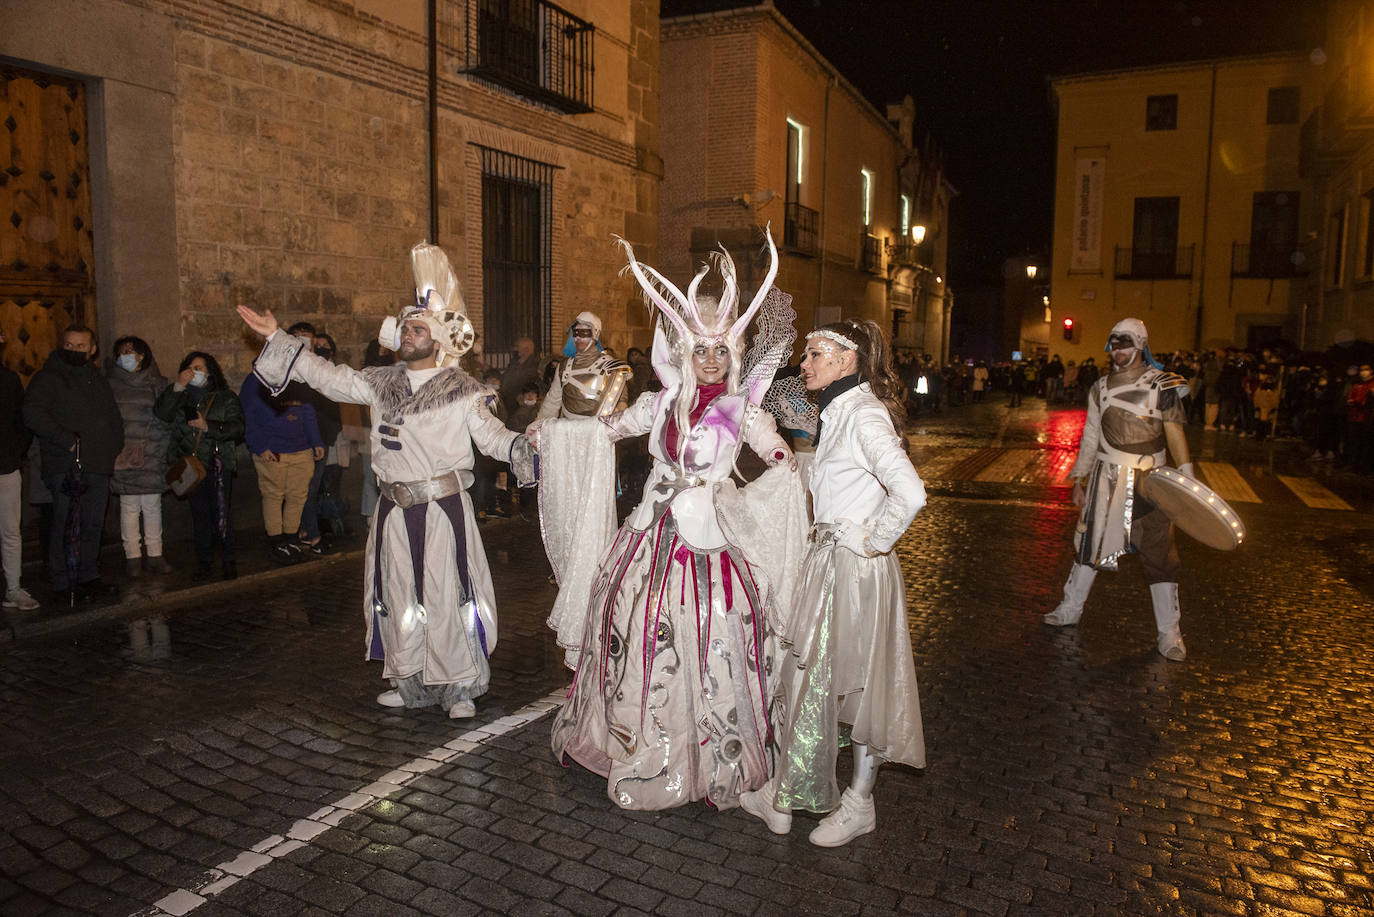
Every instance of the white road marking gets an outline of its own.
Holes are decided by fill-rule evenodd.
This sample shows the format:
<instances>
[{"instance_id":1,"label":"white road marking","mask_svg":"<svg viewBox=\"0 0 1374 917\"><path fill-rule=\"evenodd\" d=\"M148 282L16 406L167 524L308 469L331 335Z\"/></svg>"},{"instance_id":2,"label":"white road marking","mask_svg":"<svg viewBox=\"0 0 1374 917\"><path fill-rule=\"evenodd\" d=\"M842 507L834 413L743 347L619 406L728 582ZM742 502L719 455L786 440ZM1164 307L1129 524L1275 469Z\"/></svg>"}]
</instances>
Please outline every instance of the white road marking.
<instances>
[{"instance_id":1,"label":"white road marking","mask_svg":"<svg viewBox=\"0 0 1374 917\"><path fill-rule=\"evenodd\" d=\"M389 772L376 781L296 822L285 835L270 836L237 856L207 871L202 880L191 888L179 888L155 902L151 907L136 912L132 917L182 917L257 870L306 845L313 839L341 822L344 818L400 791L419 776L467 754L491 739L504 735L539 719L562 704L568 689L562 688L506 716L466 732L442 746L437 747Z\"/></svg>"},{"instance_id":2,"label":"white road marking","mask_svg":"<svg viewBox=\"0 0 1374 917\"><path fill-rule=\"evenodd\" d=\"M1207 462L1197 461L1197 466L1202 472L1206 484L1227 502L1238 502L1261 503L1262 501L1233 465L1225 462Z\"/></svg>"},{"instance_id":3,"label":"white road marking","mask_svg":"<svg viewBox=\"0 0 1374 917\"><path fill-rule=\"evenodd\" d=\"M1351 505L1314 479L1278 475L1279 480L1309 507L1321 509L1354 510Z\"/></svg>"}]
</instances>

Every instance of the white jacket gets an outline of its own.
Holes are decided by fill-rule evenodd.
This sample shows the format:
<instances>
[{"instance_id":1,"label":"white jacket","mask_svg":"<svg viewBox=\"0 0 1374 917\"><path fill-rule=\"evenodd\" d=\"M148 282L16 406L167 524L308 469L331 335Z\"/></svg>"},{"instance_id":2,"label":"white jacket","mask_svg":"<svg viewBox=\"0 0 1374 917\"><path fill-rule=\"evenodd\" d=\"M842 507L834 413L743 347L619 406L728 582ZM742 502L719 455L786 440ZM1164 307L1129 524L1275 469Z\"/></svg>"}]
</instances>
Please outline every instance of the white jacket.
<instances>
[{"instance_id":1,"label":"white jacket","mask_svg":"<svg viewBox=\"0 0 1374 917\"><path fill-rule=\"evenodd\" d=\"M810 484L816 524L850 522L858 524L866 531L868 548L876 555L889 552L926 502L926 491L896 432L886 408L866 382L836 397L821 414L822 430L811 467Z\"/></svg>"}]
</instances>

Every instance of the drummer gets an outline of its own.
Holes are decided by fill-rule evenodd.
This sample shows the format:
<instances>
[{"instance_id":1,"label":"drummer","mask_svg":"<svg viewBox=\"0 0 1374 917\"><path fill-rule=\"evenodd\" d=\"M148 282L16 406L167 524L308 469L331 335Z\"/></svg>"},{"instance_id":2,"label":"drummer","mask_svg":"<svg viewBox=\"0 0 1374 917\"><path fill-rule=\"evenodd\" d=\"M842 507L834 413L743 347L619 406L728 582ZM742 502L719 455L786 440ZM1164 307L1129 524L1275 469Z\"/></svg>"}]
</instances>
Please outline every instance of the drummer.
<instances>
[{"instance_id":1,"label":"drummer","mask_svg":"<svg viewBox=\"0 0 1374 917\"><path fill-rule=\"evenodd\" d=\"M1090 389L1087 417L1072 473L1072 499L1081 512L1074 540L1076 555L1066 583L1062 602L1043 621L1053 626L1076 625L1098 570L1115 571L1121 555L1134 551L1140 555L1149 584L1157 630L1157 651L1171 661L1183 661L1187 655L1180 628L1178 585L1180 566L1170 519L1142 498L1136 487L1149 470L1171 463L1190 478L1194 475L1183 427L1185 415L1182 399L1189 391L1182 376L1166 372L1151 354L1145 324L1129 317L1113 326L1107 344L1111 371Z\"/></svg>"}]
</instances>

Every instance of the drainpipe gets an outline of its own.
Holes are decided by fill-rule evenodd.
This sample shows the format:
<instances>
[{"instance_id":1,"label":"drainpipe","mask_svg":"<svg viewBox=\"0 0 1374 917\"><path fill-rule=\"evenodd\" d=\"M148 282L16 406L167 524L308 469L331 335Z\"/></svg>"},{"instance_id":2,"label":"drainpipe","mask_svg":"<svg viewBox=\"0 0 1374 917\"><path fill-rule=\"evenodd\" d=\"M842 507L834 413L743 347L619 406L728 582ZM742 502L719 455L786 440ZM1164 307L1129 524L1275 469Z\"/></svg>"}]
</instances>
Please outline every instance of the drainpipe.
<instances>
[{"instance_id":1,"label":"drainpipe","mask_svg":"<svg viewBox=\"0 0 1374 917\"><path fill-rule=\"evenodd\" d=\"M429 214L429 241L433 244L439 244L438 174L437 133L438 112L437 95L438 44L437 37L437 0L427 0L428 50L427 102L428 127L426 140L428 168Z\"/></svg>"},{"instance_id":2,"label":"drainpipe","mask_svg":"<svg viewBox=\"0 0 1374 917\"><path fill-rule=\"evenodd\" d=\"M826 202L827 191L829 131L828 130L831 89L836 85L836 79L833 75L826 84L824 104L822 151L822 172L820 206L820 232L818 258L820 262L818 283L817 310L824 305L824 293L826 250L826 230L828 223L828 208ZM813 312L813 326L816 322L816 317Z\"/></svg>"},{"instance_id":3,"label":"drainpipe","mask_svg":"<svg viewBox=\"0 0 1374 917\"><path fill-rule=\"evenodd\" d=\"M1198 279L1199 297L1195 323L1193 349L1197 351L1201 349L1203 330L1203 317L1205 298L1205 275L1210 203L1210 186L1215 118L1215 102L1217 79L1217 65L1213 64L1211 70L1211 84L1209 104L1209 116L1204 185L1202 230L1200 247L1201 253L1198 262Z\"/></svg>"}]
</instances>

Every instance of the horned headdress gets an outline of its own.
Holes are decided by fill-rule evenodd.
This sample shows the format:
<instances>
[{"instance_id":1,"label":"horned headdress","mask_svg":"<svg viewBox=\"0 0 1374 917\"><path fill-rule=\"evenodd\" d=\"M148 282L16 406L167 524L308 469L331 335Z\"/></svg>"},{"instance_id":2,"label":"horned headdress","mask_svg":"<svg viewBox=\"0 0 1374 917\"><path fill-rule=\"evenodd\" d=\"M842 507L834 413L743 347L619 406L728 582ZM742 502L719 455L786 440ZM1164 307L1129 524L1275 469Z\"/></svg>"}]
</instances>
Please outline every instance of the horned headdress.
<instances>
[{"instance_id":1,"label":"horned headdress","mask_svg":"<svg viewBox=\"0 0 1374 917\"><path fill-rule=\"evenodd\" d=\"M444 251L436 245L422 242L411 248L411 262L415 285L416 306L402 309L398 316L385 318L378 336L379 343L391 350L399 350L401 326L407 321L420 320L425 322L438 349L437 360L440 366L455 362L472 347L476 336L467 315L457 278Z\"/></svg>"},{"instance_id":2,"label":"horned headdress","mask_svg":"<svg viewBox=\"0 0 1374 917\"><path fill-rule=\"evenodd\" d=\"M692 351L699 345L725 344L730 351L729 394L745 389L754 405L761 402L778 367L789 357L795 337L791 296L772 287L779 267L778 254L768 227L764 228L769 260L768 270L749 305L740 313L740 294L734 261L724 249L714 253L694 276L685 293L652 267L636 260L630 243L618 238L628 260L627 268L638 282L649 305L658 312L652 355L653 369L666 390L678 391L675 408L680 429L686 429L686 417L695 399L696 382L691 363ZM701 292L702 283L714 268L722 283L719 297ZM753 345L745 354L746 331L757 318L758 328Z\"/></svg>"}]
</instances>

